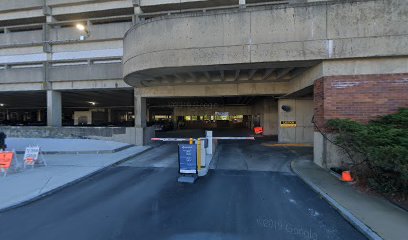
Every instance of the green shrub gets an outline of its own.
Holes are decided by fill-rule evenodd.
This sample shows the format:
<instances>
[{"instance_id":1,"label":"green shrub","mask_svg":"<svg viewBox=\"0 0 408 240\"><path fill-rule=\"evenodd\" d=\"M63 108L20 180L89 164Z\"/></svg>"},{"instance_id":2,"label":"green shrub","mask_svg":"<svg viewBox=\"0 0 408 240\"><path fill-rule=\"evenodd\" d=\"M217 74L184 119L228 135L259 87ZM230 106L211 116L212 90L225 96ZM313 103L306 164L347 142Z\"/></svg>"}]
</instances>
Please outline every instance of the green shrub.
<instances>
[{"instance_id":1,"label":"green shrub","mask_svg":"<svg viewBox=\"0 0 408 240\"><path fill-rule=\"evenodd\" d=\"M408 192L408 109L401 109L398 113L384 116L367 124L363 124L347 119L337 119L328 121L328 126L337 133L335 143L348 152L354 166L352 170L359 180L365 180L370 186L383 193L403 193L405 196Z\"/></svg>"}]
</instances>

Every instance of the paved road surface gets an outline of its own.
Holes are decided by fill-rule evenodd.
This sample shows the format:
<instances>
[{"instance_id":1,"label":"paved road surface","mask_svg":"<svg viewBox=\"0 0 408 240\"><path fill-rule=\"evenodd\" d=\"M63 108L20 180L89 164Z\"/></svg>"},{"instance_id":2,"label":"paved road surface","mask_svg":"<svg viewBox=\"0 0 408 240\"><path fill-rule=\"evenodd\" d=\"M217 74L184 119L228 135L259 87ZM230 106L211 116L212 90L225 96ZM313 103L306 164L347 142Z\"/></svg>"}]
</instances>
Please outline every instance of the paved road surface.
<instances>
[{"instance_id":1,"label":"paved road surface","mask_svg":"<svg viewBox=\"0 0 408 240\"><path fill-rule=\"evenodd\" d=\"M223 144L217 161L209 175L193 185L177 183L177 150L175 144L165 144L119 166L111 168L95 176L29 205L0 214L0 239L11 240L17 239L28 240L72 240L93 239L97 240L112 239L203 239L207 240L218 239L275 239L280 240L293 239L328 239L332 240L349 239L357 240L365 238L343 219L340 215L290 171L288 167L289 160L295 157L311 155L311 149L298 148L290 151L286 148L267 147L258 142L244 144L236 143ZM267 171L261 171L263 165Z\"/></svg>"}]
</instances>

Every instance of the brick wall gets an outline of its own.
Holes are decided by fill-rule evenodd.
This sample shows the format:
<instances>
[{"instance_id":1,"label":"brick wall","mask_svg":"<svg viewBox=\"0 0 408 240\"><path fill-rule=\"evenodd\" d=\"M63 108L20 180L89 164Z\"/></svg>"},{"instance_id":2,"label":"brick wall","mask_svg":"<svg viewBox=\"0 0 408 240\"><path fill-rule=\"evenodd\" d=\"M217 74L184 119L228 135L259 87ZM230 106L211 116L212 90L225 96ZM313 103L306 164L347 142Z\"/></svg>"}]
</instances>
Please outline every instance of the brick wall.
<instances>
[{"instance_id":1,"label":"brick wall","mask_svg":"<svg viewBox=\"0 0 408 240\"><path fill-rule=\"evenodd\" d=\"M379 116L396 112L399 108L403 107L408 108L408 73L404 74L365 75L337 76L324 77L315 81L314 88L314 103L315 121L318 126L322 128L327 120L338 118L342 119L346 118L365 123Z\"/></svg>"}]
</instances>

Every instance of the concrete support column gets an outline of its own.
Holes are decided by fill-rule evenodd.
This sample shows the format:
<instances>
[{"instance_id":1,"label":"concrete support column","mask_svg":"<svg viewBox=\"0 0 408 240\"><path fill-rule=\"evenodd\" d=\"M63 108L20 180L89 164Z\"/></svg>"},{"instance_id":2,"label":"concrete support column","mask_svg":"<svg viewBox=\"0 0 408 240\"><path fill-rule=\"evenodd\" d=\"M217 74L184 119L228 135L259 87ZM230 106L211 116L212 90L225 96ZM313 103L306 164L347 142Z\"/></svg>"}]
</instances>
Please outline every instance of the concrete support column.
<instances>
[{"instance_id":1,"label":"concrete support column","mask_svg":"<svg viewBox=\"0 0 408 240\"><path fill-rule=\"evenodd\" d=\"M112 123L112 109L108 108L110 109L107 109L107 118L109 123Z\"/></svg>"},{"instance_id":2,"label":"concrete support column","mask_svg":"<svg viewBox=\"0 0 408 240\"><path fill-rule=\"evenodd\" d=\"M280 126L279 124L279 129L278 133L279 137L279 142L294 143L305 143L309 144L313 143L314 139L313 132L313 125L312 121L314 112L314 104L312 99L280 99L278 104L279 118L279 122L284 121L295 121L297 126Z\"/></svg>"},{"instance_id":3,"label":"concrete support column","mask_svg":"<svg viewBox=\"0 0 408 240\"><path fill-rule=\"evenodd\" d=\"M278 133L278 125L279 127L278 120L278 103L273 99L265 99L263 105L263 115L261 121L261 126L263 126L264 130L264 135L277 135Z\"/></svg>"},{"instance_id":4,"label":"concrete support column","mask_svg":"<svg viewBox=\"0 0 408 240\"><path fill-rule=\"evenodd\" d=\"M37 122L41 122L42 118L42 110L38 110L37 113L37 119L36 117Z\"/></svg>"},{"instance_id":5,"label":"concrete support column","mask_svg":"<svg viewBox=\"0 0 408 240\"><path fill-rule=\"evenodd\" d=\"M4 30L4 34L6 42L6 44L10 44L12 43L11 34L9 34L10 32L11 31L7 28L2 29Z\"/></svg>"},{"instance_id":6,"label":"concrete support column","mask_svg":"<svg viewBox=\"0 0 408 240\"><path fill-rule=\"evenodd\" d=\"M136 5L134 8L134 13L133 24L136 24L143 20L145 19L140 16L142 13L143 15L143 11L139 5Z\"/></svg>"},{"instance_id":7,"label":"concrete support column","mask_svg":"<svg viewBox=\"0 0 408 240\"><path fill-rule=\"evenodd\" d=\"M144 98L138 95L135 95L134 99L135 109L135 126L141 128L147 127L146 126L146 98Z\"/></svg>"},{"instance_id":8,"label":"concrete support column","mask_svg":"<svg viewBox=\"0 0 408 240\"><path fill-rule=\"evenodd\" d=\"M47 126L58 127L62 126L62 107L61 96L61 92L56 91L52 90L47 90Z\"/></svg>"},{"instance_id":9,"label":"concrete support column","mask_svg":"<svg viewBox=\"0 0 408 240\"><path fill-rule=\"evenodd\" d=\"M136 136L136 140L135 144L138 145L143 145L146 143L145 139L146 119L146 98L144 98L137 94L136 90L135 92L134 99L134 106L135 122Z\"/></svg>"}]
</instances>

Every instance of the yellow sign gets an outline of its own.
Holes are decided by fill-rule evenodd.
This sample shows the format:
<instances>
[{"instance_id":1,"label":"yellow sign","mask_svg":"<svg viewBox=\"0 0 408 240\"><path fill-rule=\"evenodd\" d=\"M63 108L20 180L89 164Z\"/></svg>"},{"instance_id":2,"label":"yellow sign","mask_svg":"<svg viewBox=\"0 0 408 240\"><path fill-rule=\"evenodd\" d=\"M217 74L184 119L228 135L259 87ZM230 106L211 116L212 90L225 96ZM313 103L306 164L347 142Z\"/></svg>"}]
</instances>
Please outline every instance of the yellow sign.
<instances>
[{"instance_id":1,"label":"yellow sign","mask_svg":"<svg viewBox=\"0 0 408 240\"><path fill-rule=\"evenodd\" d=\"M283 128L294 128L298 125L296 125L296 121L281 121L280 126Z\"/></svg>"}]
</instances>

